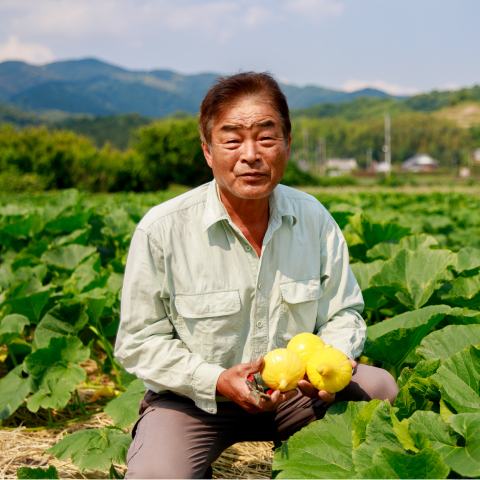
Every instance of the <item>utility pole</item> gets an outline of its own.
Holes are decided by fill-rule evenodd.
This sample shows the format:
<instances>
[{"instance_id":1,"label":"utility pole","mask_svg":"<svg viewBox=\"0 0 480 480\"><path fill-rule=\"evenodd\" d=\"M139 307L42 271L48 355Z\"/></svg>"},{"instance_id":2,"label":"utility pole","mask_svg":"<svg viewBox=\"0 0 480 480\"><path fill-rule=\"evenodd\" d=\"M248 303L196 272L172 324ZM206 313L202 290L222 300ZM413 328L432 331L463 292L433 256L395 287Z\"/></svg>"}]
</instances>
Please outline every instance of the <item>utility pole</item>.
<instances>
[{"instance_id":1,"label":"utility pole","mask_svg":"<svg viewBox=\"0 0 480 480\"><path fill-rule=\"evenodd\" d=\"M303 144L304 152L304 158L306 163L308 164L309 158L309 138L308 130L305 128L303 132L303 140L304 146Z\"/></svg>"},{"instance_id":2,"label":"utility pole","mask_svg":"<svg viewBox=\"0 0 480 480\"><path fill-rule=\"evenodd\" d=\"M383 150L385 153L386 175L387 178L390 178L391 172L391 125L390 118L389 114L385 114L384 120L385 122L385 144Z\"/></svg>"}]
</instances>

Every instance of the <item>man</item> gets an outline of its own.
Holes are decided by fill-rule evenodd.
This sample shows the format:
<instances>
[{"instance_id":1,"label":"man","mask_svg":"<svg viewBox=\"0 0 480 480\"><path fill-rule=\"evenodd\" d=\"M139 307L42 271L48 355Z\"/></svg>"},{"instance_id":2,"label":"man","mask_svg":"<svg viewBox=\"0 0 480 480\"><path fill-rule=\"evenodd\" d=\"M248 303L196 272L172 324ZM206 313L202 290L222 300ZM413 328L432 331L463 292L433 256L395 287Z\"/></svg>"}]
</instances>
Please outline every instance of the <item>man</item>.
<instances>
[{"instance_id":1,"label":"man","mask_svg":"<svg viewBox=\"0 0 480 480\"><path fill-rule=\"evenodd\" d=\"M243 73L219 80L208 92L200 109L199 126L205 158L213 172L214 181L153 208L140 222L133 237L126 268L122 300L121 322L116 345L116 355L128 371L143 379L148 390L140 406L140 418L132 432L134 438L128 454L128 478L199 478L211 474L210 465L228 446L239 441L284 440L308 423L323 417L332 401L383 399L393 401L398 390L394 380L386 371L361 364L348 387L336 394L316 390L307 380L300 381L298 390L282 393L274 391L270 400L263 399L256 406L244 381L248 375L261 373L264 355L273 349L284 347L296 333L312 332L345 353L355 367L365 339L366 326L360 314L363 308L361 292L349 266L347 246L340 230L323 206L313 197L279 184L289 157L291 128L286 100L273 78L267 74Z\"/></svg>"}]
</instances>

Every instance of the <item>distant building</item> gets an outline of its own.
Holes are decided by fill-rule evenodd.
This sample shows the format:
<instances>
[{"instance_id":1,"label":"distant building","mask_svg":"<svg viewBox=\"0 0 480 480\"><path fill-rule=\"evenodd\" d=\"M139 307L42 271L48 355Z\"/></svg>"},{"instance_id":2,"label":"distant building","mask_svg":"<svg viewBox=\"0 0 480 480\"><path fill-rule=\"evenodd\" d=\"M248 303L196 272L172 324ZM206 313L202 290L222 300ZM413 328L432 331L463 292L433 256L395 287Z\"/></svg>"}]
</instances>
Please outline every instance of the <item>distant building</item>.
<instances>
[{"instance_id":1,"label":"distant building","mask_svg":"<svg viewBox=\"0 0 480 480\"><path fill-rule=\"evenodd\" d=\"M326 168L329 176L339 176L349 174L354 170L358 169L358 165L355 158L332 158L331 159L327 159L326 164Z\"/></svg>"},{"instance_id":2,"label":"distant building","mask_svg":"<svg viewBox=\"0 0 480 480\"><path fill-rule=\"evenodd\" d=\"M391 171L391 165L390 165L385 162L378 162L374 161L373 160L372 165L373 172L378 173L387 173Z\"/></svg>"},{"instance_id":3,"label":"distant building","mask_svg":"<svg viewBox=\"0 0 480 480\"><path fill-rule=\"evenodd\" d=\"M474 161L480 163L480 148L477 149L473 151L473 157Z\"/></svg>"},{"instance_id":4,"label":"distant building","mask_svg":"<svg viewBox=\"0 0 480 480\"><path fill-rule=\"evenodd\" d=\"M408 159L402 163L402 169L407 171L414 172L427 172L435 170L438 166L439 162L427 154L417 154Z\"/></svg>"}]
</instances>

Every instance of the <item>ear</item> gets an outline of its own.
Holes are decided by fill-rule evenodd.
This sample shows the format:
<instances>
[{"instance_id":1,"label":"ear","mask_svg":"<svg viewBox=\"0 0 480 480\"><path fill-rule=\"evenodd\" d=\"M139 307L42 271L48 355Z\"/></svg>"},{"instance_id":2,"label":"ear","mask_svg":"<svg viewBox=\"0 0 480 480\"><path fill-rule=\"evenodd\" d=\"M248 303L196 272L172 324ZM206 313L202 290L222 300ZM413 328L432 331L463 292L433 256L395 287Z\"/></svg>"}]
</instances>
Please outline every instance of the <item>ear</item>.
<instances>
[{"instance_id":1,"label":"ear","mask_svg":"<svg viewBox=\"0 0 480 480\"><path fill-rule=\"evenodd\" d=\"M288 141L287 148L287 152L286 154L287 158L287 162L289 159L291 143L291 136L289 136Z\"/></svg>"},{"instance_id":2,"label":"ear","mask_svg":"<svg viewBox=\"0 0 480 480\"><path fill-rule=\"evenodd\" d=\"M210 149L202 140L202 148L206 161L210 168L212 168L212 156L210 150Z\"/></svg>"}]
</instances>

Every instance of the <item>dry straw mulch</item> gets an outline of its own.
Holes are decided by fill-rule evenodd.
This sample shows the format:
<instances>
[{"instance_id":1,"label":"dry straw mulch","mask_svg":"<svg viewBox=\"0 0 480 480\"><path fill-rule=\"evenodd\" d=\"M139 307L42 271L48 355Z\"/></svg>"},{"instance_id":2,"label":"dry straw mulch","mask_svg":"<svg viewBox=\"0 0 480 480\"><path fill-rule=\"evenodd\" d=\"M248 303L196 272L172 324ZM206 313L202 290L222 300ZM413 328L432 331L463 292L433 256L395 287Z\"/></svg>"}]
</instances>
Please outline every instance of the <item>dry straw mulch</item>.
<instances>
[{"instance_id":1,"label":"dry straw mulch","mask_svg":"<svg viewBox=\"0 0 480 480\"><path fill-rule=\"evenodd\" d=\"M23 466L46 468L50 465L54 465L57 469L61 478L108 478L108 472L86 471L82 473L69 461L60 461L48 454L42 455L43 452L60 440L67 434L87 428L95 428L113 425L112 419L102 412L80 422L67 425L62 427L34 432L22 430L22 426L15 430L0 430L0 479L15 479L17 469ZM213 478L237 478L266 479L270 478L271 468L271 462L273 455L271 442L248 442L234 445L225 451L222 455L213 465ZM125 473L127 467L120 465L115 465L118 472Z\"/></svg>"}]
</instances>

